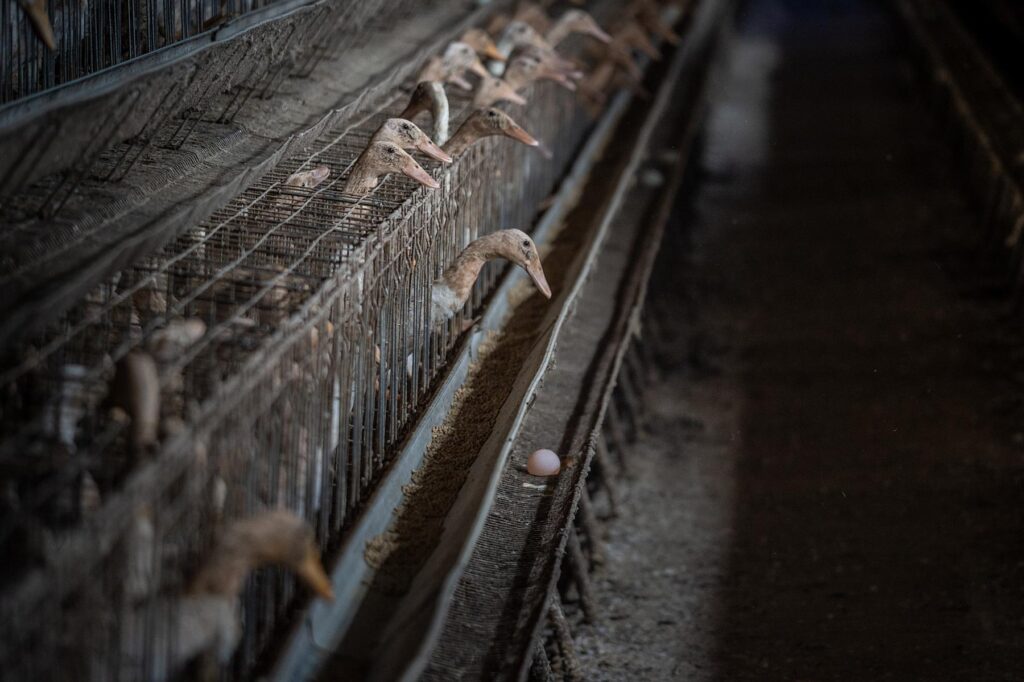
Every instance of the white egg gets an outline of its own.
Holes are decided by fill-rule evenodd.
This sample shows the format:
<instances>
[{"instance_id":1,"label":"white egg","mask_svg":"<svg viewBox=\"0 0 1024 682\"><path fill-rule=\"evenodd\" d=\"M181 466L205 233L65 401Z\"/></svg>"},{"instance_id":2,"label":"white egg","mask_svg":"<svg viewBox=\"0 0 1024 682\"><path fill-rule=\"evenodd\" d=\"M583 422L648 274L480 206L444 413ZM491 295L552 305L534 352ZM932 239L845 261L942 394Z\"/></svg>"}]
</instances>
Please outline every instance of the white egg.
<instances>
[{"instance_id":1,"label":"white egg","mask_svg":"<svg viewBox=\"0 0 1024 682\"><path fill-rule=\"evenodd\" d=\"M527 470L529 474L536 476L552 476L558 474L560 470L560 458L556 453L548 449L539 449L530 455L527 464Z\"/></svg>"}]
</instances>

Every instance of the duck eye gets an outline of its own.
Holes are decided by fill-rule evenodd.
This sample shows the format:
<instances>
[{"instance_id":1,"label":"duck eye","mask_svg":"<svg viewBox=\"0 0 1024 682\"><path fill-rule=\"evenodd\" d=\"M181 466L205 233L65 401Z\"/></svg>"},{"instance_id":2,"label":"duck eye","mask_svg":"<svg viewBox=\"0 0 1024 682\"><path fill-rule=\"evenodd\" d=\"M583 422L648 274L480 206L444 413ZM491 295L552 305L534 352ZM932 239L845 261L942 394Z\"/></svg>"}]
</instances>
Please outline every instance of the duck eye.
<instances>
[{"instance_id":1,"label":"duck eye","mask_svg":"<svg viewBox=\"0 0 1024 682\"><path fill-rule=\"evenodd\" d=\"M529 249L530 245L530 241L529 240L525 240L522 242L522 246L526 249Z\"/></svg>"}]
</instances>

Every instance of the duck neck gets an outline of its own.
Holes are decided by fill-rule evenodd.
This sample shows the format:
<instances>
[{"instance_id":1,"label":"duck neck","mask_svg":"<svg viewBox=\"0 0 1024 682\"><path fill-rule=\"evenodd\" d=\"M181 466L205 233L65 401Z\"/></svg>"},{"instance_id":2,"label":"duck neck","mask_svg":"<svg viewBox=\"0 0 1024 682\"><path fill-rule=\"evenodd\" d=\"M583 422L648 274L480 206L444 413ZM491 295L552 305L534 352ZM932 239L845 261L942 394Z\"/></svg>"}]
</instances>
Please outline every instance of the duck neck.
<instances>
[{"instance_id":1,"label":"duck neck","mask_svg":"<svg viewBox=\"0 0 1024 682\"><path fill-rule=\"evenodd\" d=\"M439 92L434 94L431 100L431 112L433 119L433 133L434 143L438 145L443 145L448 141L449 127L449 105L442 86L438 85Z\"/></svg>"},{"instance_id":2,"label":"duck neck","mask_svg":"<svg viewBox=\"0 0 1024 682\"><path fill-rule=\"evenodd\" d=\"M467 120L456 132L443 147L444 151L453 157L460 155L477 141L483 137L471 122Z\"/></svg>"},{"instance_id":3,"label":"duck neck","mask_svg":"<svg viewBox=\"0 0 1024 682\"><path fill-rule=\"evenodd\" d=\"M479 238L466 247L463 251L445 271L441 278L448 286L460 302L464 303L468 298L473 286L483 267L488 261L500 258L511 260L501 248L503 238L502 233L498 232Z\"/></svg>"},{"instance_id":4,"label":"duck neck","mask_svg":"<svg viewBox=\"0 0 1024 682\"><path fill-rule=\"evenodd\" d=\"M347 193L361 196L372 190L377 186L380 174L373 169L362 157L354 165L351 171L344 190Z\"/></svg>"},{"instance_id":5,"label":"duck neck","mask_svg":"<svg viewBox=\"0 0 1024 682\"><path fill-rule=\"evenodd\" d=\"M558 46L562 41L566 39L571 32L571 26L566 22L562 22L560 21L553 26L546 36L547 43L553 48Z\"/></svg>"}]
</instances>

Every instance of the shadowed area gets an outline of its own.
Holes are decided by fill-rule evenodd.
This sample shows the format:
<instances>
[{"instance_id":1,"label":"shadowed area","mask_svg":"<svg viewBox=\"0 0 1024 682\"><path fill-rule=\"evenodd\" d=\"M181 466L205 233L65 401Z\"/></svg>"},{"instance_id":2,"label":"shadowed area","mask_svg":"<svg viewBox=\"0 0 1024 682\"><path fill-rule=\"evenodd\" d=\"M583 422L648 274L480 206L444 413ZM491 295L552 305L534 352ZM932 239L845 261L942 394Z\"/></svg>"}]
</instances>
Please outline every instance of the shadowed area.
<instances>
[{"instance_id":1,"label":"shadowed area","mask_svg":"<svg viewBox=\"0 0 1024 682\"><path fill-rule=\"evenodd\" d=\"M1024 457L1022 453L1019 331L1008 319L1005 299L992 299L976 252L984 230L964 195L961 176L903 58L895 21L871 2L752 0L741 15L714 84L699 177L665 246L649 313L663 332L657 345L666 372L648 391L649 429L628 453L636 465L623 516L610 527L608 562L595 581L603 622L578 631L588 679L841 680L1013 680L1024 671Z\"/></svg>"}]
</instances>

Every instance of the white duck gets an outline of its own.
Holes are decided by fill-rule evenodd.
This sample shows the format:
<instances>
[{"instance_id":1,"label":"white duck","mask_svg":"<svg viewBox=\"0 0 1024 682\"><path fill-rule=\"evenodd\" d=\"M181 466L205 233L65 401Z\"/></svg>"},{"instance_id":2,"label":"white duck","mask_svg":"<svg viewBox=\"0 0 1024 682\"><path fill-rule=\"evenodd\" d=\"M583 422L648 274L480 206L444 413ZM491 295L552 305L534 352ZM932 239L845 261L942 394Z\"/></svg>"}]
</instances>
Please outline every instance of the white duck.
<instances>
[{"instance_id":1,"label":"white duck","mask_svg":"<svg viewBox=\"0 0 1024 682\"><path fill-rule=\"evenodd\" d=\"M430 111L432 119L432 139L438 145L442 145L447 141L449 133L450 117L449 103L442 83L435 81L420 81L414 90L406 107L397 117L411 121L420 113L424 111Z\"/></svg>"}]
</instances>

